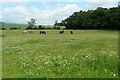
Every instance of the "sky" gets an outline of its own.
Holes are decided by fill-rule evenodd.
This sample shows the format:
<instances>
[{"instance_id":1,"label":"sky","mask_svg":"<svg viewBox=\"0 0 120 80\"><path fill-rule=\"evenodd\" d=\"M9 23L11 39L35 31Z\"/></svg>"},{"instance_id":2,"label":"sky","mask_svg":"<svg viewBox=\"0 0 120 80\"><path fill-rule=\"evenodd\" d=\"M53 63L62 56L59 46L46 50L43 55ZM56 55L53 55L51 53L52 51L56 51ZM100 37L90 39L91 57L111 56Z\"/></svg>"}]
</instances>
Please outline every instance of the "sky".
<instances>
[{"instance_id":1,"label":"sky","mask_svg":"<svg viewBox=\"0 0 120 80\"><path fill-rule=\"evenodd\" d=\"M102 7L106 8L117 7L118 5L118 1L120 0L83 0L85 1L81 0L62 0L58 1L54 0L13 0L15 1L11 0L1 0L0 3L0 11L1 9L0 16L0 21L11 23L27 24L28 20L29 22L31 18L32 18L36 19L36 24L43 25L54 25L55 21L57 20L59 23L60 21L65 19L71 15L75 12L82 10L85 11L89 10L93 10L97 8L98 7Z\"/></svg>"}]
</instances>

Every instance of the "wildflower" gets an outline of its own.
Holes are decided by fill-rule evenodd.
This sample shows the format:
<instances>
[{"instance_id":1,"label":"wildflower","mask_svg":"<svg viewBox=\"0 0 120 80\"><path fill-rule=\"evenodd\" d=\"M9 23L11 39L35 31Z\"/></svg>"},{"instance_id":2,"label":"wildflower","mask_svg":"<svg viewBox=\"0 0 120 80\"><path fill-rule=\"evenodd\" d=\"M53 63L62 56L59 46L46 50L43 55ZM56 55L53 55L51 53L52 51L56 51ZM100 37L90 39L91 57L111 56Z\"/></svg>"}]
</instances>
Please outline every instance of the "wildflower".
<instances>
[{"instance_id":1,"label":"wildflower","mask_svg":"<svg viewBox=\"0 0 120 80\"><path fill-rule=\"evenodd\" d=\"M104 69L105 72L108 70Z\"/></svg>"},{"instance_id":2,"label":"wildflower","mask_svg":"<svg viewBox=\"0 0 120 80\"><path fill-rule=\"evenodd\" d=\"M88 58L88 56L85 56L85 58Z\"/></svg>"},{"instance_id":3,"label":"wildflower","mask_svg":"<svg viewBox=\"0 0 120 80\"><path fill-rule=\"evenodd\" d=\"M48 61L44 63L46 64L44 65L46 65L50 62Z\"/></svg>"},{"instance_id":4,"label":"wildflower","mask_svg":"<svg viewBox=\"0 0 120 80\"><path fill-rule=\"evenodd\" d=\"M116 75L117 74L113 74L114 78Z\"/></svg>"},{"instance_id":5,"label":"wildflower","mask_svg":"<svg viewBox=\"0 0 120 80\"><path fill-rule=\"evenodd\" d=\"M82 75L80 74L79 74L80 76Z\"/></svg>"},{"instance_id":6,"label":"wildflower","mask_svg":"<svg viewBox=\"0 0 120 80\"><path fill-rule=\"evenodd\" d=\"M35 74L38 75L39 75L39 73Z\"/></svg>"},{"instance_id":7,"label":"wildflower","mask_svg":"<svg viewBox=\"0 0 120 80\"><path fill-rule=\"evenodd\" d=\"M36 59L32 59L35 60L36 62Z\"/></svg>"}]
</instances>

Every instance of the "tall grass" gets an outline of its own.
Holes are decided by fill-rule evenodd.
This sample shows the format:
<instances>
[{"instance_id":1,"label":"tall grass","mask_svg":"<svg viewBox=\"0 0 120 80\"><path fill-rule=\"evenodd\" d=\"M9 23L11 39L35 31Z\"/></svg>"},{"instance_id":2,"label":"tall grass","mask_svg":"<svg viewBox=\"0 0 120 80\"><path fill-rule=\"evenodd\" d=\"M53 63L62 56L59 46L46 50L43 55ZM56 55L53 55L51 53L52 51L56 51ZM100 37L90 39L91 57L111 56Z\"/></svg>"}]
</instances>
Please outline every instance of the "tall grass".
<instances>
[{"instance_id":1,"label":"tall grass","mask_svg":"<svg viewBox=\"0 0 120 80\"><path fill-rule=\"evenodd\" d=\"M70 34L70 30L65 30L65 34L61 34L57 33L60 31L56 30L46 30L47 34L45 35L39 35L39 31L34 31L34 33L32 34L22 34L22 30L16 30L18 31L10 30L4 30L3 33L4 37L2 37L2 46L3 44L2 50L3 58L2 56L3 62L3 66L2 64L3 69L3 73L2 74L3 78L117 78L118 76L118 67L117 69L118 61L118 55L117 57L118 50L118 36L117 31L94 30L76 30L75 29L74 34Z\"/></svg>"}]
</instances>

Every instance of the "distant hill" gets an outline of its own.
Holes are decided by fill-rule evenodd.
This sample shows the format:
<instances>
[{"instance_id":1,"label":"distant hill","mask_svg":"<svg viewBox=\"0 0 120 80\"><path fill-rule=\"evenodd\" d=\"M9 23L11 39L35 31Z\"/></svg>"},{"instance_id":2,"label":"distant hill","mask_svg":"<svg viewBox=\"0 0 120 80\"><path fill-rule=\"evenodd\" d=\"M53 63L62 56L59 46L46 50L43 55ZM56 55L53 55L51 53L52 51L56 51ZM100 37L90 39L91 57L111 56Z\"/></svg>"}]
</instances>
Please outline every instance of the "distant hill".
<instances>
[{"instance_id":1,"label":"distant hill","mask_svg":"<svg viewBox=\"0 0 120 80\"><path fill-rule=\"evenodd\" d=\"M4 21L4 25L3 23L2 28L6 28L4 29L9 30L11 28L16 28L14 27L19 28L20 25L20 29L23 30L27 28L28 26L28 24L22 24L10 23L5 23ZM47 29L48 28L53 28L55 26L46 25L42 25L43 27ZM65 28L65 26L57 26L55 27ZM40 26L38 25L33 26L38 28ZM1 25L3 22L0 22Z\"/></svg>"},{"instance_id":2,"label":"distant hill","mask_svg":"<svg viewBox=\"0 0 120 80\"><path fill-rule=\"evenodd\" d=\"M21 29L26 29L28 26L28 24L21 24L9 23L4 23L2 27L7 29L15 27L19 28L18 27L20 26Z\"/></svg>"}]
</instances>

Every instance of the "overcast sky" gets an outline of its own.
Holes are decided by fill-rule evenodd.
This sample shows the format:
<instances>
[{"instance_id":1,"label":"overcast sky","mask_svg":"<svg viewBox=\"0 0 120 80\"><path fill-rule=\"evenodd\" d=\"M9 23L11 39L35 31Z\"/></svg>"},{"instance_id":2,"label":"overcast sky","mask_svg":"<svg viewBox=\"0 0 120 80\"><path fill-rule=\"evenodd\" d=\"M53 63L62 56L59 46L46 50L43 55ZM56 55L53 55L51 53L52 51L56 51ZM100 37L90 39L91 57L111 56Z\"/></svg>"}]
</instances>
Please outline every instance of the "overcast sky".
<instances>
[{"instance_id":1,"label":"overcast sky","mask_svg":"<svg viewBox=\"0 0 120 80\"><path fill-rule=\"evenodd\" d=\"M14 23L21 23L25 24L29 21L30 21L31 18L35 18L36 20L36 24L47 25L53 25L56 20L59 21L60 21L66 18L72 14L73 13L77 11L84 10L92 9L96 9L98 7L102 7L109 8L118 6L118 1L120 0L83 0L85 1L79 0L62 0L58 1L52 0L43 0L45 1L39 0L40 1L36 0L14 0L14 3L13 0L1 0L1 5L0 10L3 10L1 11L3 12L0 11L0 21Z\"/></svg>"}]
</instances>

